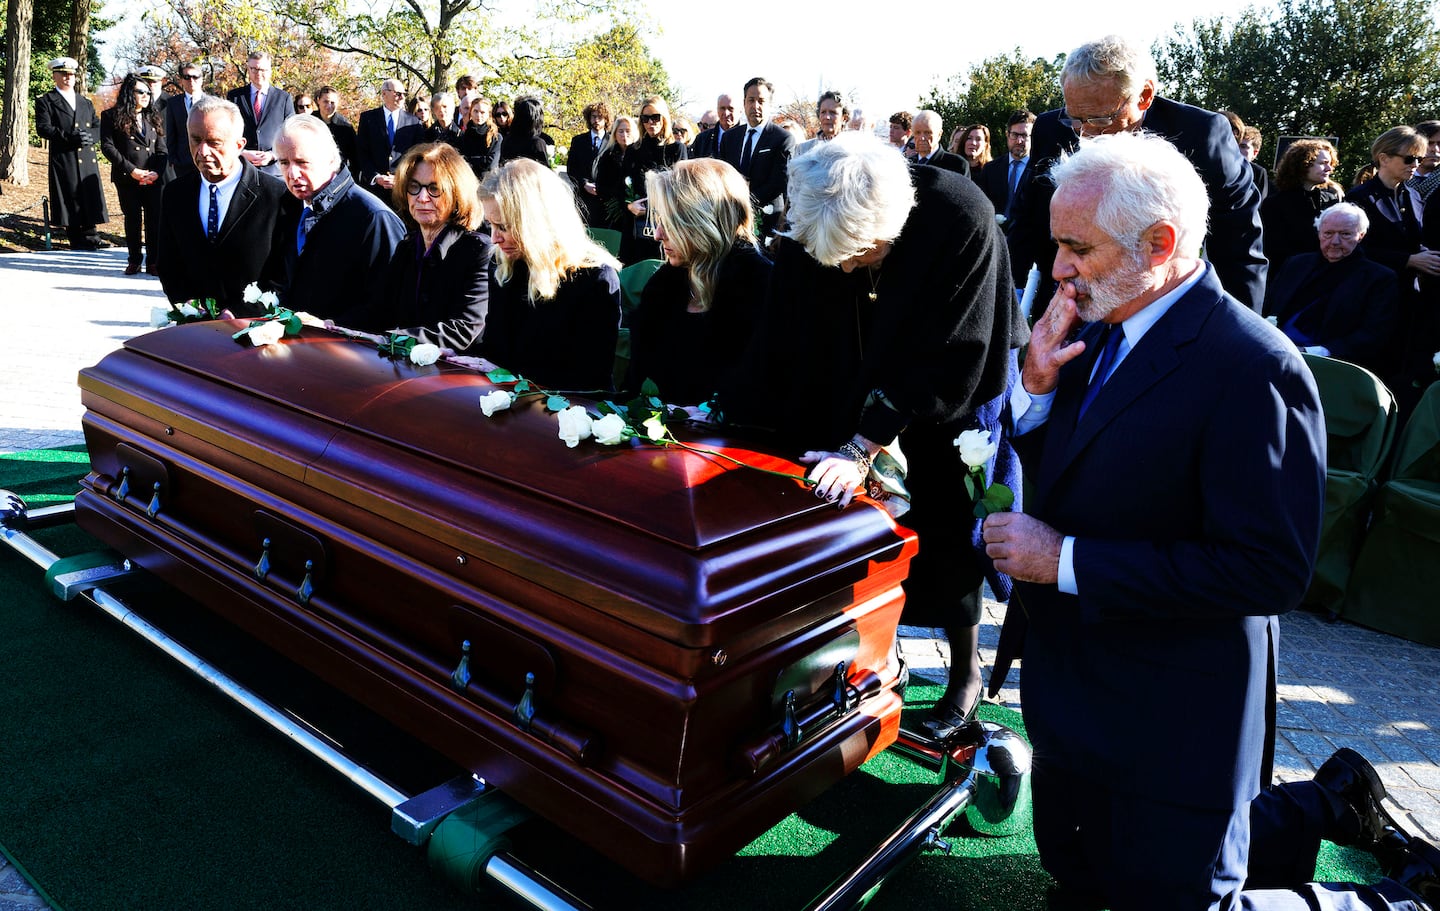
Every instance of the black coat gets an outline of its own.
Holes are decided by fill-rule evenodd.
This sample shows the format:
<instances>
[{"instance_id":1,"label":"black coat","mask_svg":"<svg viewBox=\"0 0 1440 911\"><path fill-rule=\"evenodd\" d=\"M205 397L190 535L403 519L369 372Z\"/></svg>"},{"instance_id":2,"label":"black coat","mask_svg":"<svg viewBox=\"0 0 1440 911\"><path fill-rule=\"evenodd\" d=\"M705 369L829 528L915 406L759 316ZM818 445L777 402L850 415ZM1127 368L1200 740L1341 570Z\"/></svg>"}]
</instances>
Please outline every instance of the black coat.
<instances>
[{"instance_id":1,"label":"black coat","mask_svg":"<svg viewBox=\"0 0 1440 911\"><path fill-rule=\"evenodd\" d=\"M215 239L208 239L200 215L200 196L203 181L197 171L167 183L163 191L159 237L159 277L167 299L175 303L211 297L237 316L258 316L263 308L243 302L243 289L250 283L270 284L266 269L275 236L282 199L291 199L282 182L266 177L241 158L241 175Z\"/></svg>"},{"instance_id":2,"label":"black coat","mask_svg":"<svg viewBox=\"0 0 1440 911\"><path fill-rule=\"evenodd\" d=\"M502 165L512 160L523 158L529 158L549 168L551 164L549 148L544 139L538 136L521 136L513 130L504 139L501 144L499 161Z\"/></svg>"},{"instance_id":3,"label":"black coat","mask_svg":"<svg viewBox=\"0 0 1440 911\"><path fill-rule=\"evenodd\" d=\"M1419 222L1409 207L1408 190L1401 186L1398 193L1387 188L1378 176L1347 193L1346 200L1364 209L1370 221L1369 229L1361 243L1370 259L1395 271L1407 287L1412 283L1417 273L1407 267L1408 257L1420 251L1421 235Z\"/></svg>"},{"instance_id":4,"label":"black coat","mask_svg":"<svg viewBox=\"0 0 1440 911\"><path fill-rule=\"evenodd\" d=\"M395 133L392 145L386 126L385 110L382 106L361 113L356 131L356 155L355 168L358 172L357 183L371 192L388 199L388 192L372 184L374 177L392 172L400 157L418 141L423 128L419 120L402 109L395 113Z\"/></svg>"},{"instance_id":5,"label":"black coat","mask_svg":"<svg viewBox=\"0 0 1440 911\"><path fill-rule=\"evenodd\" d=\"M75 109L71 107L58 90L53 89L36 100L36 129L39 136L49 142L49 158L48 177L52 219L57 225L75 228L106 223L108 216L95 148L99 140L100 121L90 100L77 92Z\"/></svg>"},{"instance_id":6,"label":"black coat","mask_svg":"<svg viewBox=\"0 0 1440 911\"><path fill-rule=\"evenodd\" d=\"M964 157L938 148L925 160L924 165L938 168L967 176L973 177L970 164ZM920 164L917 159L911 159L911 165L916 166Z\"/></svg>"},{"instance_id":7,"label":"black coat","mask_svg":"<svg viewBox=\"0 0 1440 911\"><path fill-rule=\"evenodd\" d=\"M1351 255L1334 264L1318 253L1304 253L1291 258L1271 276L1264 311L1277 317L1280 328L1299 346L1324 346L1331 356L1364 366L1378 374L1391 375L1396 371L1395 352L1390 346L1397 313L1399 294L1396 272L1370 260L1359 246Z\"/></svg>"},{"instance_id":8,"label":"black coat","mask_svg":"<svg viewBox=\"0 0 1440 911\"><path fill-rule=\"evenodd\" d=\"M483 180L487 173L498 166L501 150L501 138L498 133L491 125L470 123L460 137L460 151L478 179Z\"/></svg>"},{"instance_id":9,"label":"black coat","mask_svg":"<svg viewBox=\"0 0 1440 911\"><path fill-rule=\"evenodd\" d=\"M645 379L654 380L664 401L689 405L709 400L722 388L730 386L760 319L772 264L750 244L738 241L722 262L709 309L698 314L688 310L691 294L688 268L663 264L646 284L631 329L631 357L627 389L638 390Z\"/></svg>"},{"instance_id":10,"label":"black coat","mask_svg":"<svg viewBox=\"0 0 1440 911\"><path fill-rule=\"evenodd\" d=\"M366 308L375 289L383 284L394 250L407 233L399 217L374 195L359 188L343 167L312 201L321 214L310 231L303 252L297 252L297 234L304 205L288 192L282 200L269 269L285 307L346 325L354 321L354 312Z\"/></svg>"},{"instance_id":11,"label":"black coat","mask_svg":"<svg viewBox=\"0 0 1440 911\"><path fill-rule=\"evenodd\" d=\"M1277 271L1290 257L1305 253L1319 253L1319 241L1315 221L1321 212L1341 201L1341 193L1338 187L1323 185L1312 190L1302 188L1275 190L1267 195L1261 205L1264 250L1272 271Z\"/></svg>"},{"instance_id":12,"label":"black coat","mask_svg":"<svg viewBox=\"0 0 1440 911\"><path fill-rule=\"evenodd\" d=\"M167 158L167 181L197 172L188 144L188 111L185 94L172 97L164 109L164 135Z\"/></svg>"},{"instance_id":13,"label":"black coat","mask_svg":"<svg viewBox=\"0 0 1440 911\"><path fill-rule=\"evenodd\" d=\"M566 173L571 183L588 225L603 227L606 221L603 205L598 195L591 195L585 192L584 186L586 181L593 181L593 167L599 153L592 145L591 134L587 131L572 138L566 162ZM602 148L605 140L602 136L601 141Z\"/></svg>"},{"instance_id":14,"label":"black coat","mask_svg":"<svg viewBox=\"0 0 1440 911\"><path fill-rule=\"evenodd\" d=\"M419 230L412 230L394 251L382 287L382 294L373 298L367 314L357 319L354 327L377 333L397 329L424 342L463 352L476 344L485 329L488 307L492 247L489 236L452 225L446 228L427 252Z\"/></svg>"},{"instance_id":15,"label":"black coat","mask_svg":"<svg viewBox=\"0 0 1440 911\"><path fill-rule=\"evenodd\" d=\"M1006 215L1010 202L1009 170L1012 158L1008 155L990 162L982 169L978 182L997 213ZM1023 186L1028 179L1030 166L1033 159L1027 159L1018 179L1017 186Z\"/></svg>"},{"instance_id":16,"label":"black coat","mask_svg":"<svg viewBox=\"0 0 1440 911\"><path fill-rule=\"evenodd\" d=\"M112 106L101 115L101 142L102 152L111 165L111 179L117 186L136 187L143 191L153 191L158 197L161 187L160 181L144 187L138 186L130 175L133 170L155 171L163 177L166 167L166 154L164 150L164 139L159 127L147 119L145 133L133 127L128 134L120 130L117 123L118 110Z\"/></svg>"},{"instance_id":17,"label":"black coat","mask_svg":"<svg viewBox=\"0 0 1440 911\"><path fill-rule=\"evenodd\" d=\"M617 272L609 266L581 268L560 284L554 298L532 302L527 298L528 268L523 262L517 262L508 282L502 285L491 270L489 311L478 353L497 364L548 389L580 391L609 390L613 383L615 352L621 313L621 296Z\"/></svg>"},{"instance_id":18,"label":"black coat","mask_svg":"<svg viewBox=\"0 0 1440 911\"><path fill-rule=\"evenodd\" d=\"M1222 115L1157 96L1145 114L1142 128L1165 138L1192 162L1205 183L1210 201L1205 252L1227 292L1258 312L1263 302L1267 263L1263 254L1259 190L1255 187L1249 162L1241 155L1228 122ZM1043 281L1036 300L1048 301L1055 287L1050 275L1057 249L1050 236L1049 206L1054 187L1049 171L1062 152L1074 152L1080 140L1076 132L1060 123L1061 109L1041 114L1034 123L1031 156L1032 169L1012 207L1012 224L1009 239L1011 266L1017 285L1022 284L1032 262L1037 265Z\"/></svg>"}]
</instances>

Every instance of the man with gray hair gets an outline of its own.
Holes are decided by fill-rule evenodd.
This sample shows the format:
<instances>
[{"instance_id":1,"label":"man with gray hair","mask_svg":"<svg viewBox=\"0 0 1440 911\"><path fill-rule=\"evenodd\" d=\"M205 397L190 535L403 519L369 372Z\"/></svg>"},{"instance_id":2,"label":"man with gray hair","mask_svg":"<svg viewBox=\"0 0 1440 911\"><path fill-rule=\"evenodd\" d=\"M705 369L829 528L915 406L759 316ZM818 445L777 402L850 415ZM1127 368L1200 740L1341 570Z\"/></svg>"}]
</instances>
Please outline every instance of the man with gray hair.
<instances>
[{"instance_id":1,"label":"man with gray hair","mask_svg":"<svg viewBox=\"0 0 1440 911\"><path fill-rule=\"evenodd\" d=\"M376 196L357 187L349 174L327 125L311 115L294 115L284 123L277 145L280 170L290 194L282 201L270 272L275 278L284 306L345 325L369 303L369 296L384 286L384 271L406 230L399 217Z\"/></svg>"},{"instance_id":2,"label":"man with gray hair","mask_svg":"<svg viewBox=\"0 0 1440 911\"><path fill-rule=\"evenodd\" d=\"M241 154L245 145L242 113L234 103L212 96L201 96L185 121L190 169L166 185L162 196L158 251L159 277L167 299L176 303L208 298L237 316L259 316L260 308L243 300L243 290L250 282L263 282L281 201L286 189L280 181L263 177ZM184 109L184 98L175 98L169 110Z\"/></svg>"},{"instance_id":3,"label":"man with gray hair","mask_svg":"<svg viewBox=\"0 0 1440 911\"><path fill-rule=\"evenodd\" d=\"M1032 490L1023 513L995 513L984 520L983 537L996 569L1014 578L1028 611L1007 613L1005 633L1024 635L1022 702L1034 749L1034 827L1041 860L1058 884L1050 907L1135 911L1240 908L1298 911L1425 907L1408 886L1388 880L1371 887L1308 884L1321 837L1343 844L1372 844L1381 834L1383 787L1373 767L1353 750L1339 749L1310 780L1268 789L1278 615L1298 606L1312 576L1324 508L1326 432L1314 380L1292 344L1222 289L1214 267L1199 259L1210 202L1203 182L1185 156L1159 135L1101 136L1054 165L1050 223L1058 248L1052 272L1060 287L1033 329L1022 375L1011 401L1018 449ZM1434 847L1411 841L1403 851L1406 877L1417 890L1432 887Z\"/></svg>"},{"instance_id":4,"label":"man with gray hair","mask_svg":"<svg viewBox=\"0 0 1440 911\"><path fill-rule=\"evenodd\" d=\"M943 135L943 120L937 112L930 110L921 110L913 117L911 125L911 135L914 146L914 156L911 160L911 165L927 165L951 171L966 176L972 176L969 162L960 155L947 151L940 146L940 139Z\"/></svg>"},{"instance_id":5,"label":"man with gray hair","mask_svg":"<svg viewBox=\"0 0 1440 911\"><path fill-rule=\"evenodd\" d=\"M1205 253L1225 290L1258 313L1263 300L1267 264L1261 248L1260 194L1224 116L1158 96L1154 62L1145 50L1113 35L1078 47L1068 55L1061 76L1066 107L1039 115L1033 127L1030 171L1011 210L1013 223L1009 237L1012 269L1018 286L1022 286L1032 263L1047 277L1057 248L1050 239L1049 198L1054 186L1047 173L1063 152L1075 150L1083 140L1106 134L1144 130L1168 138L1198 169L1210 197ZM1036 299L1045 300L1055 287L1046 278Z\"/></svg>"},{"instance_id":6,"label":"man with gray hair","mask_svg":"<svg viewBox=\"0 0 1440 911\"><path fill-rule=\"evenodd\" d=\"M1309 353L1346 360L1387 376L1397 368L1398 352L1391 345L1398 305L1399 284L1395 271L1368 258L1360 244L1369 229L1369 219L1363 208L1351 203L1340 203L1323 211L1317 220L1321 252L1301 254L1287 259L1268 284L1264 313L1276 318L1278 326L1298 347Z\"/></svg>"},{"instance_id":7,"label":"man with gray hair","mask_svg":"<svg viewBox=\"0 0 1440 911\"><path fill-rule=\"evenodd\" d=\"M381 106L360 113L356 134L356 155L360 185L382 199L388 200L393 186L393 170L400 157L419 139L423 127L417 118L403 108L407 88L400 80L392 78L384 81L381 87Z\"/></svg>"}]
</instances>

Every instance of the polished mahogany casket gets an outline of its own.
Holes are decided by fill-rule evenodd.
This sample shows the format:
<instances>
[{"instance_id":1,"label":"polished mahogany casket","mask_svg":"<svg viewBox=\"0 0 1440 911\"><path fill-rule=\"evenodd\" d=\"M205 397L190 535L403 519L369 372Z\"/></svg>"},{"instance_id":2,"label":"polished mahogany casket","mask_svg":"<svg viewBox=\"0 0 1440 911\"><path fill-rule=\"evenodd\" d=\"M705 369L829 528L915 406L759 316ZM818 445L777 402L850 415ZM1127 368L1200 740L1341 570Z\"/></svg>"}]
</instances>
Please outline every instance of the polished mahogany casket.
<instances>
[{"instance_id":1,"label":"polished mahogany casket","mask_svg":"<svg viewBox=\"0 0 1440 911\"><path fill-rule=\"evenodd\" d=\"M895 740L900 712L894 642L914 537L867 500L840 511L816 499L801 483L674 447L561 442L556 417L534 396L486 419L477 400L494 387L482 374L443 362L426 368L380 357L374 347L316 329L260 349L231 340L242 322L217 320L139 336L80 375L92 469L75 504L80 524L142 567L648 880L669 885L723 859ZM730 440L708 437L693 442L755 465L798 473L798 466Z\"/></svg>"}]
</instances>

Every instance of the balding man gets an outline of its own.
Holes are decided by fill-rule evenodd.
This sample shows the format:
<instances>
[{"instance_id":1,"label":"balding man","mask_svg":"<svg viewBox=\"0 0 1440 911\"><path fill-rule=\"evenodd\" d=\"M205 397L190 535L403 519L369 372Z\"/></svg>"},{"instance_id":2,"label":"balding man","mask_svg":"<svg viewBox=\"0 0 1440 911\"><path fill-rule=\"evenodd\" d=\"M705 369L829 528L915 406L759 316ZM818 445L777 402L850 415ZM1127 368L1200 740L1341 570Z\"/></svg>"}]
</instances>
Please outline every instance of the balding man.
<instances>
[{"instance_id":1,"label":"balding man","mask_svg":"<svg viewBox=\"0 0 1440 911\"><path fill-rule=\"evenodd\" d=\"M934 166L970 177L970 164L961 156L944 150L939 144L939 137L943 136L943 120L937 112L929 110L922 110L915 115L911 123L911 137L914 144L914 155L911 159L912 166Z\"/></svg>"},{"instance_id":2,"label":"balding man","mask_svg":"<svg viewBox=\"0 0 1440 911\"><path fill-rule=\"evenodd\" d=\"M713 116L713 124L703 129L690 148L690 157L719 157L720 142L726 132L732 129L737 124L737 110L731 95L722 94L717 97L715 112L707 112L702 121Z\"/></svg>"},{"instance_id":3,"label":"balding man","mask_svg":"<svg viewBox=\"0 0 1440 911\"><path fill-rule=\"evenodd\" d=\"M393 184L393 168L404 152L419 139L422 127L418 119L403 109L406 92L404 83L394 78L383 81L381 88L381 106L361 113L356 133L356 155L360 185L380 198L388 201Z\"/></svg>"},{"instance_id":4,"label":"balding man","mask_svg":"<svg viewBox=\"0 0 1440 911\"><path fill-rule=\"evenodd\" d=\"M188 172L168 183L163 192L158 247L159 277L167 299L174 303L210 298L237 316L259 316L260 308L243 300L243 290L248 283L266 281L265 269L285 188L280 181L266 178L241 155L245 146L243 117L238 107L229 101L205 95L195 102L186 122L188 155L192 164ZM183 101L177 98L170 107L184 107Z\"/></svg>"},{"instance_id":5,"label":"balding man","mask_svg":"<svg viewBox=\"0 0 1440 911\"><path fill-rule=\"evenodd\" d=\"M1049 199L1053 188L1047 174L1063 153L1075 151L1083 137L1144 130L1167 138L1191 162L1204 180L1210 199L1205 254L1225 290L1258 313L1263 301L1267 264L1261 248L1260 195L1225 117L1158 96L1154 62L1147 51L1113 35L1076 48L1068 55L1061 76L1066 107L1039 115L1033 129L1031 174L1012 209L1014 223L1009 237L1012 269L1020 288L1033 262L1044 277L1050 274L1056 248L1050 237ZM1036 299L1047 299L1055 285L1046 277Z\"/></svg>"},{"instance_id":6,"label":"balding man","mask_svg":"<svg viewBox=\"0 0 1440 911\"><path fill-rule=\"evenodd\" d=\"M382 200L356 186L347 169L343 168L340 153L326 124L311 115L294 115L284 124L277 145L281 174L290 193L282 202L271 266L285 306L345 325L348 317L368 304L368 296L384 285L384 272L395 249L406 232L400 219Z\"/></svg>"},{"instance_id":7,"label":"balding man","mask_svg":"<svg viewBox=\"0 0 1440 911\"><path fill-rule=\"evenodd\" d=\"M1386 792L1373 767L1354 750L1339 749L1310 780L1268 789L1278 615L1298 606L1310 582L1324 510L1326 430L1313 378L1292 344L1222 289L1214 268L1199 258L1210 201L1194 166L1170 143L1155 134L1100 136L1054 167L1050 222L1058 247L1052 273L1061 286L1033 330L1019 388L1012 400L1018 450L1033 488L1024 513L991 514L982 525L988 556L1016 581L1028 610L1007 615L1006 624L1026 625L1022 698L1034 748L1034 828L1042 863L1057 881L1051 907L1145 911L1423 909L1419 891L1435 886L1434 847L1412 841L1390 880L1368 886L1310 884L1320 839L1371 847L1382 832L1380 804ZM1203 717L1176 708L1186 699L1203 703Z\"/></svg>"}]
</instances>

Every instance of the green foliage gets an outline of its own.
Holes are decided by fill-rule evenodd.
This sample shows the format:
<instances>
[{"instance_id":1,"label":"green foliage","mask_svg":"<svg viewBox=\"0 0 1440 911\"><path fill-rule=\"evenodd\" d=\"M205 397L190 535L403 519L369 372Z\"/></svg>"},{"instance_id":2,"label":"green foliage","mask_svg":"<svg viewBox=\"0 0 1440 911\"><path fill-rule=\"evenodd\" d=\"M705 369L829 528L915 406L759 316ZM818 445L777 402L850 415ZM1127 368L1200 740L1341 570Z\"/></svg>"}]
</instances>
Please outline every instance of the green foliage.
<instances>
[{"instance_id":1,"label":"green foliage","mask_svg":"<svg viewBox=\"0 0 1440 911\"><path fill-rule=\"evenodd\" d=\"M1230 109L1263 133L1265 150L1274 150L1279 135L1338 136L1343 173L1349 176L1369 161L1369 144L1390 126L1416 123L1440 113L1440 34L1434 0L1281 0L1275 8L1248 8L1232 21L1221 18L1194 20L1189 26L1177 25L1174 34L1157 42L1153 48L1163 95L1213 110ZM1262 151L1262 162L1274 166L1269 151Z\"/></svg>"},{"instance_id":2,"label":"green foliage","mask_svg":"<svg viewBox=\"0 0 1440 911\"><path fill-rule=\"evenodd\" d=\"M1058 77L1064 60L1063 53L1050 60L1038 57L1027 60L1018 46L1010 55L991 57L972 67L966 76L952 76L945 87L935 87L919 103L921 108L935 110L942 118L946 135L942 141L948 145L949 134L958 126L975 123L986 124L996 142L991 154L997 156L1005 154L1004 127L1010 115L1016 110L1027 109L1037 114L1064 105Z\"/></svg>"},{"instance_id":3,"label":"green foliage","mask_svg":"<svg viewBox=\"0 0 1440 911\"><path fill-rule=\"evenodd\" d=\"M49 60L69 54L69 32L73 0L34 0L31 58L28 97L33 99L53 88L54 84L48 65ZM96 87L104 84L106 75L101 62L101 50L104 43L97 40L96 35L114 25L114 21L103 16L98 0L92 0L94 7L89 23L86 58L83 62L85 73L84 80L86 93L93 93ZM0 68L8 72L9 64L4 58L5 4L0 1Z\"/></svg>"},{"instance_id":4,"label":"green foliage","mask_svg":"<svg viewBox=\"0 0 1440 911\"><path fill-rule=\"evenodd\" d=\"M615 117L623 113L638 113L641 99L652 94L670 101L672 97L670 78L663 64L651 55L641 36L640 25L624 20L581 41L568 52L562 52L527 67L530 85L543 86L544 93L554 102L546 104L546 119L557 139L588 129L582 118L583 107L593 102L604 101Z\"/></svg>"}]
</instances>

